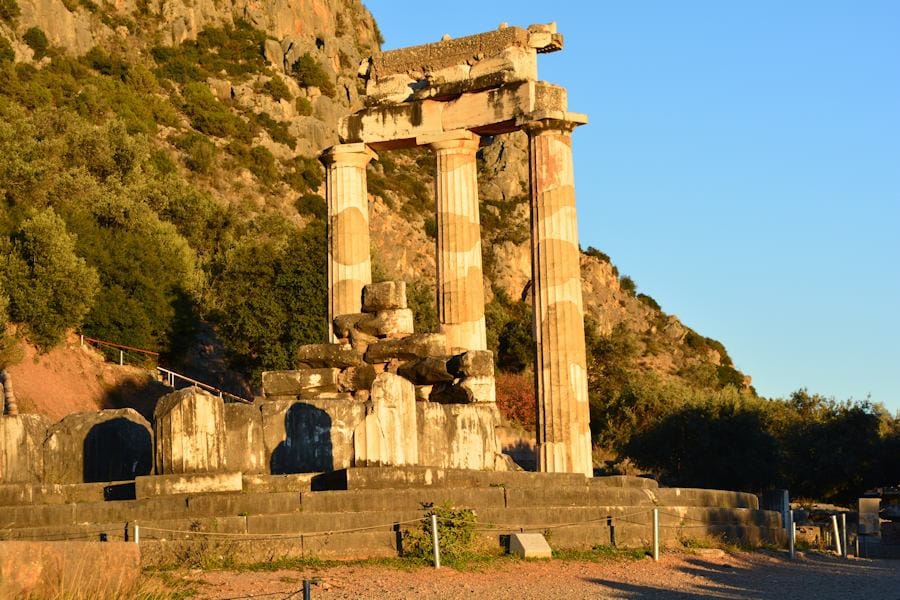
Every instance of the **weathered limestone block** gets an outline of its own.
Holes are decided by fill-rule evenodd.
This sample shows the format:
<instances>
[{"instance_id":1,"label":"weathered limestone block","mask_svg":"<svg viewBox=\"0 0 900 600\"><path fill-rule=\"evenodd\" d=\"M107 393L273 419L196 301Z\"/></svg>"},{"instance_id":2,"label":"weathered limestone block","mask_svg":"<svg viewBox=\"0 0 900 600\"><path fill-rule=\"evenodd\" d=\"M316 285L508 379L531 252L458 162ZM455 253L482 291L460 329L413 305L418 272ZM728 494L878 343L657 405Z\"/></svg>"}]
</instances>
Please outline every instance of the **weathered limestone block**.
<instances>
[{"instance_id":1,"label":"weathered limestone block","mask_svg":"<svg viewBox=\"0 0 900 600\"><path fill-rule=\"evenodd\" d=\"M537 52L531 48L510 47L492 57L488 57L473 64L468 77L473 80L499 75L499 80L496 85L516 81L530 81L537 80Z\"/></svg>"},{"instance_id":2,"label":"weathered limestone block","mask_svg":"<svg viewBox=\"0 0 900 600\"><path fill-rule=\"evenodd\" d=\"M403 309L407 309L406 286L405 281L387 281L367 285L363 287L362 306L362 312L371 313L387 310Z\"/></svg>"},{"instance_id":3,"label":"weathered limestone block","mask_svg":"<svg viewBox=\"0 0 900 600\"><path fill-rule=\"evenodd\" d=\"M412 311L406 307L402 309L386 309L371 313L361 313L345 315L341 315L335 318L333 323L335 335L341 338L345 338L357 331L376 338L405 336L414 333L414 319Z\"/></svg>"},{"instance_id":4,"label":"weathered limestone block","mask_svg":"<svg viewBox=\"0 0 900 600\"><path fill-rule=\"evenodd\" d=\"M509 553L520 558L535 558L548 559L552 558L552 550L543 534L537 533L516 533L509 536Z\"/></svg>"},{"instance_id":5,"label":"weathered limestone block","mask_svg":"<svg viewBox=\"0 0 900 600\"><path fill-rule=\"evenodd\" d=\"M480 376L466 377L460 381L459 387L466 391L472 402L485 402L492 403L496 402L496 391L495 380L493 374L488 376Z\"/></svg>"},{"instance_id":6,"label":"weathered limestone block","mask_svg":"<svg viewBox=\"0 0 900 600\"><path fill-rule=\"evenodd\" d=\"M400 376L389 373L381 373L376 378L372 387L370 400L367 404L367 413L364 421L357 426L355 433L355 466L386 466L415 465L419 462L418 440L415 434L417 421L415 391L413 384Z\"/></svg>"},{"instance_id":7,"label":"weathered limestone block","mask_svg":"<svg viewBox=\"0 0 900 600\"><path fill-rule=\"evenodd\" d=\"M55 484L124 481L151 473L153 466L153 437L150 425L141 415L131 408L70 414L49 428L43 447L44 455L44 482Z\"/></svg>"},{"instance_id":8,"label":"weathered limestone block","mask_svg":"<svg viewBox=\"0 0 900 600\"><path fill-rule=\"evenodd\" d=\"M425 357L447 355L447 338L441 334L422 333L424 334L413 334L407 337L399 339L381 340L368 346L365 357L366 361L370 363L388 362L392 359L407 361Z\"/></svg>"},{"instance_id":9,"label":"weathered limestone block","mask_svg":"<svg viewBox=\"0 0 900 600\"><path fill-rule=\"evenodd\" d=\"M262 383L264 396L286 396L313 395L323 392L338 392L338 381L340 370L333 368L315 368L309 369L282 371L267 371L262 373Z\"/></svg>"},{"instance_id":10,"label":"weathered limestone block","mask_svg":"<svg viewBox=\"0 0 900 600\"><path fill-rule=\"evenodd\" d=\"M452 382L437 383L432 386L432 390L428 400L431 402L443 404L469 404L476 401L470 389L462 387L456 380Z\"/></svg>"},{"instance_id":11,"label":"weathered limestone block","mask_svg":"<svg viewBox=\"0 0 900 600\"><path fill-rule=\"evenodd\" d=\"M449 363L448 368L455 376L468 378L473 377L479 377L494 376L493 352L486 350L471 350L464 353L453 356Z\"/></svg>"},{"instance_id":12,"label":"weathered limestone block","mask_svg":"<svg viewBox=\"0 0 900 600\"><path fill-rule=\"evenodd\" d=\"M226 432L223 400L193 386L174 392L159 399L154 414L154 428L156 443L155 463L157 475L193 473L211 473L226 469Z\"/></svg>"},{"instance_id":13,"label":"weathered limestone block","mask_svg":"<svg viewBox=\"0 0 900 600\"><path fill-rule=\"evenodd\" d=\"M444 357L436 356L418 359L410 362L405 363L398 368L397 373L403 377L418 385L427 385L445 382L451 382L457 377L448 369L448 364L454 357Z\"/></svg>"},{"instance_id":14,"label":"weathered limestone block","mask_svg":"<svg viewBox=\"0 0 900 600\"><path fill-rule=\"evenodd\" d=\"M229 492L241 492L243 484L242 474L238 472L210 472L206 473L180 473L140 477L135 480L135 493L137 499L142 499L180 494L195 494Z\"/></svg>"},{"instance_id":15,"label":"weathered limestone block","mask_svg":"<svg viewBox=\"0 0 900 600\"><path fill-rule=\"evenodd\" d=\"M268 470L266 462L261 412L258 404L226 403L224 407L226 438L225 467L228 471L241 472L245 474L264 473Z\"/></svg>"},{"instance_id":16,"label":"weathered limestone block","mask_svg":"<svg viewBox=\"0 0 900 600\"><path fill-rule=\"evenodd\" d=\"M43 476L43 443L50 425L48 419L42 415L34 414L20 414L18 415L0 415L0 482L11 483L40 482Z\"/></svg>"},{"instance_id":17,"label":"weathered limestone block","mask_svg":"<svg viewBox=\"0 0 900 600\"><path fill-rule=\"evenodd\" d=\"M419 465L452 468L484 470L507 470L507 462L501 455L501 450L495 428L500 424L500 416L496 405L487 403L467 404L440 404L432 402L420 402L416 404L419 448Z\"/></svg>"},{"instance_id":18,"label":"weathered limestone block","mask_svg":"<svg viewBox=\"0 0 900 600\"><path fill-rule=\"evenodd\" d=\"M354 456L353 443L355 429L365 418L365 402L345 394L338 398L287 398L264 402L261 407L267 471L272 474L282 474L331 471L352 466Z\"/></svg>"},{"instance_id":19,"label":"weathered limestone block","mask_svg":"<svg viewBox=\"0 0 900 600\"><path fill-rule=\"evenodd\" d=\"M297 350L295 357L296 362L300 368L306 367L311 368L334 368L343 369L363 365L364 361L362 353L339 344L311 344L300 346Z\"/></svg>"},{"instance_id":20,"label":"weathered limestone block","mask_svg":"<svg viewBox=\"0 0 900 600\"><path fill-rule=\"evenodd\" d=\"M340 372L338 379L338 389L342 392L353 392L371 389L373 383L376 375L374 366L366 364L358 367L351 367Z\"/></svg>"}]
</instances>

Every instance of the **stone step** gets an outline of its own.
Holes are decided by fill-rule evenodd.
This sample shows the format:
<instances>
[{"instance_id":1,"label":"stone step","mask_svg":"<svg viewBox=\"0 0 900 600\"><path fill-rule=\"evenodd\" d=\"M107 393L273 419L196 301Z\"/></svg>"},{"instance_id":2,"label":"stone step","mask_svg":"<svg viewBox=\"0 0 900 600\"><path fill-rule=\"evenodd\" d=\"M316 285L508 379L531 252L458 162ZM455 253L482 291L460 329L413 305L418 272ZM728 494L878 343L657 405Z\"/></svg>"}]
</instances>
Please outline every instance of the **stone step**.
<instances>
[{"instance_id":1,"label":"stone step","mask_svg":"<svg viewBox=\"0 0 900 600\"><path fill-rule=\"evenodd\" d=\"M249 534L300 534L336 532L361 528L389 531L417 528L426 510L390 508L385 510L354 512L291 512L268 514L198 516L171 518L157 517L139 521L143 532L141 538L145 540L156 539L178 540L193 535L176 532L192 531ZM476 509L479 528L489 529L498 534L520 530L535 531L569 529L603 529L608 537L610 524L618 531L635 531L650 535L652 509L648 507L624 506L591 507L511 508ZM660 507L660 529L678 529L682 535L697 530L709 531L716 527L757 527L765 529L780 529L780 514L773 511L695 507ZM127 531L133 531L134 520L111 519L106 522L76 523L6 528L1 535L9 539L38 539L70 536L99 539L101 532L109 539L125 539Z\"/></svg>"},{"instance_id":2,"label":"stone step","mask_svg":"<svg viewBox=\"0 0 900 600\"><path fill-rule=\"evenodd\" d=\"M415 487L514 487L523 488L586 485L590 479L581 474L565 473L538 473L521 471L505 472L498 472L411 466L412 467L370 467L342 469L316 476L313 481L313 490L340 490L391 489ZM609 483L623 488L626 484L623 480Z\"/></svg>"},{"instance_id":3,"label":"stone step","mask_svg":"<svg viewBox=\"0 0 900 600\"><path fill-rule=\"evenodd\" d=\"M370 489L320 492L221 493L167 496L135 500L57 504L39 504L0 507L0 528L66 525L76 523L97 523L154 519L276 514L293 512L328 513L376 511L420 510L424 505L448 503L454 506L483 510L498 509L525 509L538 512L546 508L581 507L596 510L601 507L651 507L656 505L705 507L726 510L736 508L756 508L754 495L710 490L645 489L596 485L570 486L552 489L492 487L431 487L396 489Z\"/></svg>"}]
</instances>

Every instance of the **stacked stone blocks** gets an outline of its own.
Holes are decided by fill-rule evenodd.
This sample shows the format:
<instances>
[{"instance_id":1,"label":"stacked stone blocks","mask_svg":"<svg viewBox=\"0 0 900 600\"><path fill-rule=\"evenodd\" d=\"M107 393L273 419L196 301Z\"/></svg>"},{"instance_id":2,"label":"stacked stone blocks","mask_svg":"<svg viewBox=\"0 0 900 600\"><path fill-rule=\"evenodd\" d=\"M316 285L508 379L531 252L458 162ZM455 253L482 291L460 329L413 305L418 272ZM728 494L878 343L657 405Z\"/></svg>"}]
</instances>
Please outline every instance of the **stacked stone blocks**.
<instances>
[{"instance_id":1,"label":"stacked stone blocks","mask_svg":"<svg viewBox=\"0 0 900 600\"><path fill-rule=\"evenodd\" d=\"M359 313L336 316L332 324L338 343L309 345L297 349L297 370L264 372L263 377L263 421L267 440L290 439L289 432L278 428L277 420L291 411L300 414L302 405L315 406L318 413L307 413L302 425L304 439L294 439L291 446L316 446L331 456L317 469L299 460L289 468L295 470L327 470L358 466L395 466L422 465L476 469L508 469L508 464L501 456L495 428L500 422L495 403L492 353L482 350L449 353L446 335L413 332L413 314L407 306L404 282L383 282L362 287ZM271 442L267 441L267 452L272 452Z\"/></svg>"}]
</instances>

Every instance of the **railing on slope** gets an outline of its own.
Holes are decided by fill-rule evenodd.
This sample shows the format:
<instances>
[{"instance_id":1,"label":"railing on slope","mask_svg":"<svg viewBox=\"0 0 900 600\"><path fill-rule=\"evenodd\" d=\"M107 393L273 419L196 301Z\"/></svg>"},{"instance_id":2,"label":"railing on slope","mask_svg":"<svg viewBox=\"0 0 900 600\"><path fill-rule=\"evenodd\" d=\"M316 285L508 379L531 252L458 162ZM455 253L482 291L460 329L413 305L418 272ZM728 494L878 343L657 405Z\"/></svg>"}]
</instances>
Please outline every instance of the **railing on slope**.
<instances>
[{"instance_id":1,"label":"railing on slope","mask_svg":"<svg viewBox=\"0 0 900 600\"><path fill-rule=\"evenodd\" d=\"M153 368L149 369L160 382L173 389L177 389L177 382L183 381L217 395L224 400L228 401L252 404L251 400L224 391L213 386L178 373L170 369L161 367L158 363ZM125 365L128 354L137 353L151 358L157 362L159 358L159 353L155 352L88 337L81 334L80 338L82 347L87 343L94 345L102 349L106 347L113 348L118 351L120 365ZM146 368L146 360L140 360L145 364L139 366Z\"/></svg>"}]
</instances>

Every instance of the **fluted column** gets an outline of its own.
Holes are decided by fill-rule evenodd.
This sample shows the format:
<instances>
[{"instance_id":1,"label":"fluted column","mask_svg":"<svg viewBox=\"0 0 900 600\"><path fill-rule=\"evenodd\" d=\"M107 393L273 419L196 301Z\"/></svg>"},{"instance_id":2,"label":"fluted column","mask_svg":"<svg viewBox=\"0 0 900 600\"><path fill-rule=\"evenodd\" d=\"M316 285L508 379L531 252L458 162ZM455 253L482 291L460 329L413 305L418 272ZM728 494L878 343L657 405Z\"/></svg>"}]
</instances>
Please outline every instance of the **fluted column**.
<instances>
[{"instance_id":1,"label":"fluted column","mask_svg":"<svg viewBox=\"0 0 900 600\"><path fill-rule=\"evenodd\" d=\"M425 140L436 155L435 189L437 234L436 239L437 291L437 309L441 330L446 335L449 349L487 350L485 325L481 238L477 181L476 156L480 137L468 131L446 133Z\"/></svg>"},{"instance_id":2,"label":"fluted column","mask_svg":"<svg viewBox=\"0 0 900 600\"><path fill-rule=\"evenodd\" d=\"M328 267L328 328L330 341L334 341L332 320L335 316L360 312L362 287L371 283L371 264L366 175L366 164L377 156L364 143L335 145L327 150L321 157L326 169L326 182Z\"/></svg>"},{"instance_id":3,"label":"fluted column","mask_svg":"<svg viewBox=\"0 0 900 600\"><path fill-rule=\"evenodd\" d=\"M563 112L559 118L541 118L528 123L531 191L531 231L533 290L533 324L536 346L535 368L537 421L537 459L539 471L592 473L592 464L583 312L571 142L571 131L586 120L583 116Z\"/></svg>"}]
</instances>

